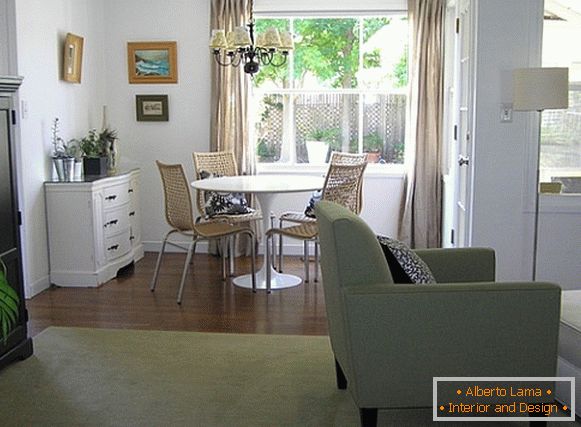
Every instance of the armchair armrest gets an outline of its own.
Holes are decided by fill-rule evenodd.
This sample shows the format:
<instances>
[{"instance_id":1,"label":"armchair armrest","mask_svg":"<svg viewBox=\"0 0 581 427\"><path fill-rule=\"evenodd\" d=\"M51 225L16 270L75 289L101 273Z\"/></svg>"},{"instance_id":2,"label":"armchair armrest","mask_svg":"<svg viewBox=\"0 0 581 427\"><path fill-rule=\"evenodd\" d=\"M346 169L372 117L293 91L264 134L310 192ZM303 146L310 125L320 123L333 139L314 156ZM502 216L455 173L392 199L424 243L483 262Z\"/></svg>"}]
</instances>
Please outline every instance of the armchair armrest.
<instances>
[{"instance_id":1,"label":"armchair armrest","mask_svg":"<svg viewBox=\"0 0 581 427\"><path fill-rule=\"evenodd\" d=\"M549 283L496 283L486 282L425 285L404 285L380 284L346 287L341 291L346 313L344 323L351 375L347 376L354 399L359 407L431 407L432 391L432 377L438 376L555 376L560 306L560 287Z\"/></svg>"},{"instance_id":2,"label":"armchair armrest","mask_svg":"<svg viewBox=\"0 0 581 427\"><path fill-rule=\"evenodd\" d=\"M474 282L495 281L495 254L493 249L487 248L451 248L449 249L421 249L415 250L416 254L429 266L435 277L437 282L442 283L467 282Z\"/></svg>"}]
</instances>

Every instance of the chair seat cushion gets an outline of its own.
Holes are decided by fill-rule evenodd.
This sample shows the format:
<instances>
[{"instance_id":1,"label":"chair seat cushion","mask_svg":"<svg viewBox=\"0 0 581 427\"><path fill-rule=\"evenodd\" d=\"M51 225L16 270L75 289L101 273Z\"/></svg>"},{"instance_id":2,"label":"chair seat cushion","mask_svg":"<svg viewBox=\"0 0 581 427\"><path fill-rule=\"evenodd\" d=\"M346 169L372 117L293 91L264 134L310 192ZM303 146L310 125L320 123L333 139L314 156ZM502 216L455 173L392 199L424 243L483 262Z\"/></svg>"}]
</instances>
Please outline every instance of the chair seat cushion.
<instances>
[{"instance_id":1,"label":"chair seat cushion","mask_svg":"<svg viewBox=\"0 0 581 427\"><path fill-rule=\"evenodd\" d=\"M394 239L384 236L378 235L377 237L385 256L395 283L423 284L436 283L434 276L427 264L404 243Z\"/></svg>"},{"instance_id":2,"label":"chair seat cushion","mask_svg":"<svg viewBox=\"0 0 581 427\"><path fill-rule=\"evenodd\" d=\"M255 209L249 208L247 200L243 193L230 193L207 191L204 194L205 199L204 210L206 220L221 215L243 215L253 213ZM206 171L201 171L200 174L201 179L216 178L222 176L217 174L213 174Z\"/></svg>"}]
</instances>

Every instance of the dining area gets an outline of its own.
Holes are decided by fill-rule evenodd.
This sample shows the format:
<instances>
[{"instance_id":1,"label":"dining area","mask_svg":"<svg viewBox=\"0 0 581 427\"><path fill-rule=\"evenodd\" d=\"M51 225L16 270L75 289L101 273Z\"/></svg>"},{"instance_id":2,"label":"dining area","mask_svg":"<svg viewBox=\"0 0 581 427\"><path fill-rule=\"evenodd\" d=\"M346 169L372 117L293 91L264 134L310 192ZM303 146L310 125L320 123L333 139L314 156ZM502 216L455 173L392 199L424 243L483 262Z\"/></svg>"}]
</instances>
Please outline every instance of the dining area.
<instances>
[{"instance_id":1,"label":"dining area","mask_svg":"<svg viewBox=\"0 0 581 427\"><path fill-rule=\"evenodd\" d=\"M192 153L194 180L188 182L184 165L156 162L163 188L165 217L170 229L164 237L150 285L151 292L155 290L167 245L177 246L186 252L176 303L181 303L189 271L193 277L193 287L196 282L195 254L199 240L208 242L208 251L220 257L222 281L230 280L233 286L267 294L318 280L319 261L318 230L313 208L318 201L327 200L339 203L359 215L363 204L363 174L367 165L366 154L331 153L325 173L321 175L289 173L247 175L239 174L234 152L229 151L197 152ZM283 271L285 242L288 238L302 243L303 275L289 274ZM312 194L310 199L288 211L281 211L278 201L288 194ZM236 255L250 257L250 273L235 271ZM187 244L172 242L169 237L176 234L186 237Z\"/></svg>"}]
</instances>

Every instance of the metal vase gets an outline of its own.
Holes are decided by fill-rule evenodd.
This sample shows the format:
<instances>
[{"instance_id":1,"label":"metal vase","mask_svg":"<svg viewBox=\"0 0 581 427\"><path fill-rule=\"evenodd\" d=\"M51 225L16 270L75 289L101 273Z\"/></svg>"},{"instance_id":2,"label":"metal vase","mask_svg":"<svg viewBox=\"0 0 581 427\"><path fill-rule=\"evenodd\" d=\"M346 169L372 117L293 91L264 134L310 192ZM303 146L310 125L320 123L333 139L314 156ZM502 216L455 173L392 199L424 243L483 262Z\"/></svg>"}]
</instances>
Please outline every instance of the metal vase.
<instances>
[{"instance_id":1,"label":"metal vase","mask_svg":"<svg viewBox=\"0 0 581 427\"><path fill-rule=\"evenodd\" d=\"M61 158L53 158L53 163L57 173L58 180L60 181L64 181L65 179L65 175L63 159Z\"/></svg>"},{"instance_id":2,"label":"metal vase","mask_svg":"<svg viewBox=\"0 0 581 427\"><path fill-rule=\"evenodd\" d=\"M63 162L64 166L64 169L65 181L70 182L74 180L74 171L75 159L73 158L65 158Z\"/></svg>"}]
</instances>

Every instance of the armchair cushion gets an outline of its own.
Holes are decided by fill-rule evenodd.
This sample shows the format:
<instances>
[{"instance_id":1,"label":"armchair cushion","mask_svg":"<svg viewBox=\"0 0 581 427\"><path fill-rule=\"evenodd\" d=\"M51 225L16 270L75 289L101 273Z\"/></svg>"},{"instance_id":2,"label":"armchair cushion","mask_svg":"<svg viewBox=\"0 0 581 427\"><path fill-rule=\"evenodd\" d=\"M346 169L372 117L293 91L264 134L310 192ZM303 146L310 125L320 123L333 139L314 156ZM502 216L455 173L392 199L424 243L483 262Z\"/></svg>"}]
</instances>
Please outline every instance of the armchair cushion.
<instances>
[{"instance_id":1,"label":"armchair cushion","mask_svg":"<svg viewBox=\"0 0 581 427\"><path fill-rule=\"evenodd\" d=\"M394 283L411 284L411 283L420 284L436 283L434 276L426 263L404 243L386 236L377 235L377 237L387 261L394 281Z\"/></svg>"}]
</instances>

